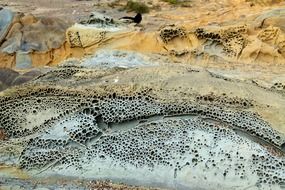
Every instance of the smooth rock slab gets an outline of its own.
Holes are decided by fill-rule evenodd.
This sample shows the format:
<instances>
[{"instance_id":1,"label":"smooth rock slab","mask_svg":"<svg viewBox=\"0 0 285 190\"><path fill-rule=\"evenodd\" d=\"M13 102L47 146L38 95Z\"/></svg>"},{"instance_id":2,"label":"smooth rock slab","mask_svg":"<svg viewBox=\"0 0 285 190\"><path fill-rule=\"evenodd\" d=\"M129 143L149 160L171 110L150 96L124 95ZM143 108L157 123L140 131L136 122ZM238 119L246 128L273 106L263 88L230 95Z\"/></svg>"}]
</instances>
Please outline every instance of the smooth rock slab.
<instances>
[{"instance_id":1,"label":"smooth rock slab","mask_svg":"<svg viewBox=\"0 0 285 190\"><path fill-rule=\"evenodd\" d=\"M15 68L18 69L27 69L32 68L32 60L28 52L24 52L18 51L16 54L16 64Z\"/></svg>"},{"instance_id":2,"label":"smooth rock slab","mask_svg":"<svg viewBox=\"0 0 285 190\"><path fill-rule=\"evenodd\" d=\"M12 22L14 16L13 12L9 11L11 10L6 9L2 9L1 11L0 9L0 46L1 44L8 32Z\"/></svg>"}]
</instances>

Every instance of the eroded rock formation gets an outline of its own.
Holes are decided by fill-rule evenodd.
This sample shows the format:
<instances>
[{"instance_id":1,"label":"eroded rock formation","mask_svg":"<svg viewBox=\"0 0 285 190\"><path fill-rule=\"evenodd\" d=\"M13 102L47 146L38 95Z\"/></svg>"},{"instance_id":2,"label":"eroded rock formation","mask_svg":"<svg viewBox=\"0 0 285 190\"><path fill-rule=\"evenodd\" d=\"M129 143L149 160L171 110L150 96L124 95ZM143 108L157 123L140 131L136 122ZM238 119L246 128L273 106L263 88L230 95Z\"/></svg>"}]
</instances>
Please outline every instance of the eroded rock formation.
<instances>
[{"instance_id":1,"label":"eroded rock formation","mask_svg":"<svg viewBox=\"0 0 285 190\"><path fill-rule=\"evenodd\" d=\"M137 185L184 189L189 188L214 189L218 187L222 189L237 188L280 189L284 188L285 177L283 172L285 167L284 154L285 135L281 120L277 125L271 122L272 118L267 117L262 107L267 107L280 119L284 118L284 107L284 98L272 91L244 82L225 80L203 70L190 70L186 67L159 67L155 66L131 69L107 68L96 68L65 66L42 75L33 81L21 87L17 87L4 92L1 98L1 118L0 123L6 140L1 142L1 161L6 164L19 167L29 175L43 177L56 175L102 179L110 179L120 182ZM263 98L248 95L244 96L243 91L236 91L236 86L242 86L253 94L259 91L275 99L273 104L263 96ZM201 81L199 85L194 85L197 80ZM281 107L276 106L277 101Z\"/></svg>"},{"instance_id":2,"label":"eroded rock formation","mask_svg":"<svg viewBox=\"0 0 285 190\"><path fill-rule=\"evenodd\" d=\"M50 189L62 187L62 181L68 181L66 188L87 189L141 189L149 187L171 189L246 189L277 190L285 189L285 111L284 26L284 8L278 7L282 2L269 0L229 1L210 2L199 11L194 9L203 1L195 0L187 10L193 11L189 17L184 8L179 8L179 13L169 10L162 10L163 15L157 14L144 15L142 23L137 26L120 22L116 18L94 12L81 22L70 27L58 19L13 13L5 9L0 10L0 15L5 15L5 19L0 19L0 67L15 68L20 70L0 69L0 188L8 189L20 183L27 189L45 187ZM138 186L143 188L121 185L114 185L104 180ZM33 67L51 66L62 63L54 68L29 69ZM162 17L167 20L167 24L162 24ZM266 9L268 5L276 8Z\"/></svg>"},{"instance_id":3,"label":"eroded rock formation","mask_svg":"<svg viewBox=\"0 0 285 190\"><path fill-rule=\"evenodd\" d=\"M284 8L277 8L269 11L265 11L237 20L234 24L227 22L213 23L203 26L194 26L187 22L177 24L163 25L154 29L149 29L145 31L138 27L128 26L111 17L94 12L91 16L81 22L67 29L67 25L60 20L47 18L36 18L31 15L22 16L18 15L14 16L14 21L7 21L2 33L5 37L4 41L1 46L2 58L2 67L14 68L17 64L19 68L26 68L34 66L55 65L69 57L81 57L89 53L93 53L99 49L105 48L112 49L129 50L141 52L158 53L176 57L183 61L194 61L201 60L204 62L220 62L224 61L234 63L255 64L253 63L266 64L283 64L285 57L284 42L285 38L284 29ZM10 13L12 18L14 13Z\"/></svg>"}]
</instances>

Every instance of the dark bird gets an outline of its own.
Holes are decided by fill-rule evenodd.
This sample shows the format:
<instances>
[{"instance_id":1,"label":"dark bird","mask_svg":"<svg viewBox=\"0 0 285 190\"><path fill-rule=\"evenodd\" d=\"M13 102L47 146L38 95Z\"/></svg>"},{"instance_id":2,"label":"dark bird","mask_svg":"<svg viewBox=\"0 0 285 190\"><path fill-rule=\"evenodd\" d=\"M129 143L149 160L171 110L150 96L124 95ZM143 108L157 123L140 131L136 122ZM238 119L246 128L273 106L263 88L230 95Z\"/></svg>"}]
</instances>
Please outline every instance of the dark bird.
<instances>
[{"instance_id":1,"label":"dark bird","mask_svg":"<svg viewBox=\"0 0 285 190\"><path fill-rule=\"evenodd\" d=\"M134 17L129 17L127 16L119 18L122 19L127 19L132 21L137 24L139 24L142 20L142 15L140 13L136 13L138 14Z\"/></svg>"}]
</instances>

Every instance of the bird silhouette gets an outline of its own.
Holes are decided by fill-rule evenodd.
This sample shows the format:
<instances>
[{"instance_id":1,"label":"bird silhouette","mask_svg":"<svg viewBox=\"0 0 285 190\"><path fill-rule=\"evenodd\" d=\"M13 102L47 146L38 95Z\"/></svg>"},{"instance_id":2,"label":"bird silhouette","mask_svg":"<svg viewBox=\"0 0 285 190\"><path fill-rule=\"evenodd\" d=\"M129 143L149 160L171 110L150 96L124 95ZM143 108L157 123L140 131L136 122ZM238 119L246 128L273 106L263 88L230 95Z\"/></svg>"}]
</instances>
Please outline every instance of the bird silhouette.
<instances>
[{"instance_id":1,"label":"bird silhouette","mask_svg":"<svg viewBox=\"0 0 285 190\"><path fill-rule=\"evenodd\" d=\"M121 19L125 19L130 20L137 24L139 24L142 20L142 15L139 13L137 13L135 17L131 17L127 16L119 18Z\"/></svg>"}]
</instances>

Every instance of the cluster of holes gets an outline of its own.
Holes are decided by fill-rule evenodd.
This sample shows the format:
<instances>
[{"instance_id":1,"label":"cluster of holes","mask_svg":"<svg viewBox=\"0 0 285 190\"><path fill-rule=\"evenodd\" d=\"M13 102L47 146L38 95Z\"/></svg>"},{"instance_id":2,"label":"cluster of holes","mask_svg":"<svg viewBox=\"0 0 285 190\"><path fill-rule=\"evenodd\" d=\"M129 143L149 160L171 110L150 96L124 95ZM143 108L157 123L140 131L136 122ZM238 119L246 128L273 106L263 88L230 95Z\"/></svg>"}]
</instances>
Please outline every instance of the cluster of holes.
<instances>
[{"instance_id":1,"label":"cluster of holes","mask_svg":"<svg viewBox=\"0 0 285 190\"><path fill-rule=\"evenodd\" d=\"M282 178L282 175L284 171L285 164L284 159L282 160L279 159L271 156L265 155L251 154L252 158L253 164L261 163L263 164L256 168L256 171L260 177L260 182L263 183L271 184L273 185L278 184L284 187L285 183L284 174ZM279 168L281 169L279 172Z\"/></svg>"},{"instance_id":2,"label":"cluster of holes","mask_svg":"<svg viewBox=\"0 0 285 190\"><path fill-rule=\"evenodd\" d=\"M169 42L173 39L177 37L182 38L182 39L187 37L186 29L173 26L167 26L160 30L160 36L164 43L168 43Z\"/></svg>"},{"instance_id":3,"label":"cluster of holes","mask_svg":"<svg viewBox=\"0 0 285 190\"><path fill-rule=\"evenodd\" d=\"M67 99L66 97L40 97L36 98L24 97L19 102L18 99L6 102L5 101L0 103L2 109L0 112L1 115L0 120L1 126L5 131L7 137L11 137L16 138L23 137L37 132L42 129L46 129L47 128L55 123L63 117L77 110L81 105L82 98L77 98L71 97ZM34 116L35 118L39 115L40 116L45 112L49 112L50 109L59 108L59 107L62 109L56 109L52 116L41 122L41 124L33 126L33 120L26 117ZM47 91L38 92L35 96L43 94L44 96L45 92L51 91L48 88ZM12 115L9 110L13 111ZM28 109L27 105L31 105Z\"/></svg>"},{"instance_id":4,"label":"cluster of holes","mask_svg":"<svg viewBox=\"0 0 285 190\"><path fill-rule=\"evenodd\" d=\"M244 35L247 31L246 26L238 26L234 27L230 27L226 29L212 32L209 32L202 28L197 28L195 32L195 36L196 35L198 39L205 39L210 40L215 43L222 45L223 49L223 51L226 55L230 57L234 57L238 56L244 47L246 42Z\"/></svg>"},{"instance_id":5,"label":"cluster of holes","mask_svg":"<svg viewBox=\"0 0 285 190\"><path fill-rule=\"evenodd\" d=\"M34 133L40 129L45 129L55 123L62 118L77 112L81 112L96 117L100 115L104 123L116 123L136 119L143 119L150 116L159 115L184 114L193 114L218 120L227 123L234 127L240 128L264 139L278 146L284 143L278 132L271 128L269 124L261 119L258 115L253 114L249 112L231 111L220 108L214 106L202 105L189 102L187 103L178 104L160 103L159 100L150 96L145 91L132 96L118 95L114 93L103 97L88 96L84 97L75 97L66 95L66 97L38 97L38 95L46 94L43 92L39 92L33 97L27 97L9 102L1 103L2 106L0 122L3 129L8 137L19 137ZM47 111L55 108L61 108L55 110L54 116L47 119L37 126L31 127L32 123L26 119L23 115L33 115L42 114L42 111ZM211 101L213 97L199 97L196 99ZM251 105L251 103L244 100L240 103L244 106ZM230 104L236 100L218 100ZM26 105L30 105L29 109L27 109ZM13 114L9 114L11 110L13 110ZM22 127L24 126L29 126L29 128ZM75 138L76 134L73 135Z\"/></svg>"},{"instance_id":6,"label":"cluster of holes","mask_svg":"<svg viewBox=\"0 0 285 190\"><path fill-rule=\"evenodd\" d=\"M61 164L67 164L70 166L74 166L77 168L79 167L80 159L82 155L84 152L83 150L77 147L73 146L67 146L63 148L59 147L52 149L53 148L45 149L36 147L28 149L25 150L21 155L20 164L20 168L31 169L40 169L47 166L53 166Z\"/></svg>"},{"instance_id":7,"label":"cluster of holes","mask_svg":"<svg viewBox=\"0 0 285 190\"><path fill-rule=\"evenodd\" d=\"M62 68L50 71L49 73L50 74L45 76L45 75L38 77L42 79L41 80L45 79L46 80L53 81L63 79L68 79L70 78L79 71L80 71L79 69L71 68L65 67L67 68Z\"/></svg>"},{"instance_id":8,"label":"cluster of holes","mask_svg":"<svg viewBox=\"0 0 285 190\"><path fill-rule=\"evenodd\" d=\"M44 150L40 150L38 151L29 151L24 153L26 154L22 154L20 162L20 167L23 168L40 168L47 165L56 160L62 159L63 155L62 151L58 150L50 150L46 151Z\"/></svg>"},{"instance_id":9,"label":"cluster of holes","mask_svg":"<svg viewBox=\"0 0 285 190\"><path fill-rule=\"evenodd\" d=\"M77 47L83 47L82 43L80 38L81 38L79 33L77 30L76 32L74 31L69 30L68 32L67 30L67 34L69 42L72 48Z\"/></svg>"},{"instance_id":10,"label":"cluster of holes","mask_svg":"<svg viewBox=\"0 0 285 190\"><path fill-rule=\"evenodd\" d=\"M38 148L49 149L53 149L62 148L67 145L68 141L69 140L63 139L45 139L37 137L30 139L28 144L28 148L29 150L33 148Z\"/></svg>"},{"instance_id":11,"label":"cluster of holes","mask_svg":"<svg viewBox=\"0 0 285 190\"><path fill-rule=\"evenodd\" d=\"M72 48L77 47L86 47L86 44L84 44L84 41L82 41L79 31L75 31L69 30L67 32L68 40ZM93 39L94 43L99 43L106 37L107 31L103 31L99 30L101 31L93 31ZM96 33L96 37L95 35ZM86 37L88 37L87 35Z\"/></svg>"},{"instance_id":12,"label":"cluster of holes","mask_svg":"<svg viewBox=\"0 0 285 190\"><path fill-rule=\"evenodd\" d=\"M269 27L263 30L258 34L258 38L261 39L261 40L267 42L265 41L270 41L276 39L280 32L280 29L278 28L273 27Z\"/></svg>"},{"instance_id":13,"label":"cluster of holes","mask_svg":"<svg viewBox=\"0 0 285 190\"><path fill-rule=\"evenodd\" d=\"M250 100L246 99L242 99L238 97L234 97L232 98L228 97L225 95L221 96L217 96L213 94L209 94L205 95L200 95L196 96L196 100L200 102L212 103L216 105L225 106L231 106L243 108L248 108L253 106L253 102Z\"/></svg>"},{"instance_id":14,"label":"cluster of holes","mask_svg":"<svg viewBox=\"0 0 285 190\"><path fill-rule=\"evenodd\" d=\"M90 97L86 99L69 97L72 99L66 102L75 105L75 109L71 109L67 105L59 116L52 119L57 121L75 112L86 115L80 121L80 125L76 126L77 129L69 132L69 138L65 140L61 139L35 138L30 141L27 149L22 153L20 166L24 168L32 168L43 167L53 162L80 167L81 150L71 152L67 154L66 149L71 146L69 142L76 142L85 145L88 140L89 135L97 137L101 130L97 128L96 117L101 116L104 123L114 123L128 120L144 118L153 115L172 115L189 113L222 121L236 127L250 131L251 133L270 141L266 136L275 136L276 140L280 140L280 136L276 135L267 123L258 118L258 116L247 112L232 112L223 110L219 108L212 108L189 104L171 105L158 103L158 100L147 95L145 91L134 96L126 96L118 95L113 93L106 97ZM91 160L95 155L102 159L110 157L123 163L129 163L137 167L147 166L152 169L156 164L168 166L174 168L174 176L185 167L195 167L202 163L206 162L205 169L219 168L224 161L234 159L235 165L234 164L235 175L239 175L241 179L247 178L244 165L242 164L245 160L241 155L229 153L222 149L218 152L212 152L209 150L210 157L205 157L201 150L210 146L217 146L208 142L203 136L195 135L192 129L210 130L213 135L213 139L226 138L234 136L231 131L225 128L217 128L214 124L206 122L202 120L168 120L161 122L153 122L143 126L132 129L123 134L102 135L96 143L87 148L87 154ZM275 184L281 184L285 180L275 173L284 167L284 162L277 160L273 162L270 155L269 156L271 163L270 167L265 165L263 159L257 156L257 160L256 164L259 166L255 171L260 177L260 183ZM35 98L34 102L31 107L31 110L35 110L42 109L39 103L45 103L44 98ZM222 173L216 173L226 178L229 172L233 168L225 168ZM49 99L49 103L55 101L56 106L62 106L57 102L65 99L60 97L57 100ZM180 157L187 155L187 159L183 162L177 161ZM31 103L31 99L24 99L24 105ZM221 160L217 160L213 159L218 153ZM50 122L48 127L53 126L57 122ZM194 144L191 148L188 144ZM156 147L154 150L148 147ZM272 167L272 163L278 163ZM176 155L178 158L172 158Z\"/></svg>"},{"instance_id":15,"label":"cluster of holes","mask_svg":"<svg viewBox=\"0 0 285 190\"><path fill-rule=\"evenodd\" d=\"M195 35L196 35L198 39L207 39L212 40L216 42L221 42L221 37L219 33L210 32L206 32L203 28L197 28L195 31Z\"/></svg>"},{"instance_id":16,"label":"cluster of holes","mask_svg":"<svg viewBox=\"0 0 285 190\"><path fill-rule=\"evenodd\" d=\"M38 149L45 150L45 152L54 152L55 150L62 151L67 147L69 147L74 143L85 146L87 142L89 142L94 138L101 135L101 129L97 128L96 117L93 115L88 115L92 112L86 112L86 108L82 112L66 118L64 120L50 123L49 127L45 126L45 130L41 136L36 137L29 140L28 145L25 149L20 155L27 155L22 157L22 159L26 159L30 153L34 150ZM27 162L21 162L21 167L26 168L30 168L31 165L26 165ZM42 166L46 164L44 161ZM35 167L39 166L37 163ZM50 158L47 159L50 160Z\"/></svg>"},{"instance_id":17,"label":"cluster of holes","mask_svg":"<svg viewBox=\"0 0 285 190\"><path fill-rule=\"evenodd\" d=\"M87 148L85 153L83 150L77 149L62 151L52 149L48 151L37 151L35 147L26 152L21 159L21 167L28 168L35 168L45 166L52 162L69 166L74 166L79 169L82 167L82 160L80 160L82 154L87 155L87 162L91 161L95 158L104 160L108 158L119 161L115 163L121 164L124 168L125 164L130 164L136 167L147 167L151 170L158 165L172 168L173 175L174 179L180 171L185 167L199 168L204 167L203 171L211 170L215 170L214 176L221 176L226 180L229 175L233 175L232 171L234 170L234 175L246 180L250 178L248 170L254 174L259 176L258 184L280 185L284 185L284 177L280 174L285 166L284 159L275 158L271 155L264 152L257 153L253 153L251 158L244 158L244 153L240 153L238 149L234 150L224 150L220 144L220 140L229 139L237 144L250 146L250 142L236 136L233 131L215 122L210 122L199 118L193 119L171 119L143 124L127 131L114 134L103 135L93 144ZM218 152L211 149L219 147ZM205 179L207 176L207 172L205 172Z\"/></svg>"},{"instance_id":18,"label":"cluster of holes","mask_svg":"<svg viewBox=\"0 0 285 190\"><path fill-rule=\"evenodd\" d=\"M91 14L88 19L87 21L82 21L79 23L84 24L101 24L102 26L105 25L110 25L114 24L114 19L110 17L103 15L101 15Z\"/></svg>"},{"instance_id":19,"label":"cluster of holes","mask_svg":"<svg viewBox=\"0 0 285 190\"><path fill-rule=\"evenodd\" d=\"M173 169L173 175L175 179L177 172L181 171L185 167L198 167L204 171L210 170L221 171L214 174L222 176L226 180L230 172L234 170L234 175L242 179L251 178L251 174L255 174L259 176L259 183L284 185L284 176L280 175L285 166L284 160L272 156L263 152L252 154L253 159L245 157L244 153L237 149L231 150L225 150L219 143L223 140L228 139L234 142L238 145L246 145L250 148L250 142L235 136L234 132L222 126L217 127L217 123L207 122L198 118L193 119L172 119L144 124L125 132L122 132L118 134L104 135L94 144L89 147L86 154L90 162L96 157L103 160L108 159L117 160L123 167L128 163L138 168L147 166L151 171L156 165L169 167ZM211 150L214 148L216 151ZM248 172L249 169L252 173Z\"/></svg>"},{"instance_id":20,"label":"cluster of holes","mask_svg":"<svg viewBox=\"0 0 285 190\"><path fill-rule=\"evenodd\" d=\"M97 136L100 136L101 135L101 131L95 128L91 127L83 129L78 129L73 132L71 132L70 137L70 139L81 144L87 144L85 143L89 141L93 138Z\"/></svg>"},{"instance_id":21,"label":"cluster of holes","mask_svg":"<svg viewBox=\"0 0 285 190\"><path fill-rule=\"evenodd\" d=\"M284 91L285 89L285 84L284 84L280 82L276 82L278 83L274 83L272 87L271 85L271 89L279 90L280 91Z\"/></svg>"},{"instance_id":22,"label":"cluster of holes","mask_svg":"<svg viewBox=\"0 0 285 190\"><path fill-rule=\"evenodd\" d=\"M170 50L169 54L170 52L170 56L171 55L178 57L186 55L189 53L189 50L184 50L178 51L174 50Z\"/></svg>"},{"instance_id":23,"label":"cluster of holes","mask_svg":"<svg viewBox=\"0 0 285 190\"><path fill-rule=\"evenodd\" d=\"M135 97L131 96L116 96L114 93L112 99L106 99L101 102L100 101L100 106L104 108L99 111L102 116L103 121L107 123L116 123L124 121L126 121L134 119L143 119L146 117L155 115L159 115L164 112L163 111L162 107L163 108L162 104L156 102L152 97L146 95L142 96L139 92L139 95Z\"/></svg>"},{"instance_id":24,"label":"cluster of holes","mask_svg":"<svg viewBox=\"0 0 285 190\"><path fill-rule=\"evenodd\" d=\"M133 95L126 95L111 93L105 96L96 96L87 93L83 94L63 92L49 88L33 92L25 97L7 98L1 98L0 103L2 110L0 110L1 117L0 120L1 127L7 132L7 137L23 137L36 132L40 132L49 134L55 125L64 126L65 122L77 120L78 124L74 124L73 129L65 128L68 137L53 139L47 135L36 137L29 141L27 148L22 152L20 165L24 168L43 167L51 162L55 162L70 165L79 165L81 156L82 147L87 147L90 158L97 154L101 160L110 155L114 159L118 159L122 161L129 162L138 167L146 165L152 167L158 163L174 167L176 172L189 165L195 166L204 160L203 154L199 154L199 149L205 148L204 140L195 140L195 135L187 136L191 127L198 128L205 130L211 129L211 133L215 134L213 138L216 139L234 136L230 131L224 128L218 128L213 124L198 120L173 121L153 122L143 127L138 127L128 131L129 137L124 134L116 135L104 135L103 129L98 126L99 120L107 125L110 123L117 123L139 119L144 119L149 117L158 115L167 117L186 114L199 116L212 119L236 128L244 130L278 146L284 143L284 140L277 131L271 128L269 124L261 119L259 116L250 112L231 111L213 106L197 104L192 102L172 103L163 103L158 99L148 95L148 89ZM56 114L46 120L41 124L33 128L23 129L23 126L30 126L25 119L25 115L35 115L52 108ZM191 159L184 163L171 162L173 155L183 155L187 153L191 153ZM140 147L141 145L139 139L145 139L151 146L158 147L151 151L147 148ZM124 144L127 147L120 150L128 149L130 152L123 155L116 149ZM245 169L241 166L237 165L237 174L243 178ZM88 142L95 137L99 137L98 142L90 147ZM195 142L195 149L190 150L187 143ZM216 100L216 97L207 96L206 101ZM179 139L179 141L167 142L172 138ZM130 153L139 151L143 152L142 155ZM180 141L187 142L183 148ZM160 132L156 134L154 128L158 128ZM212 165L216 167L220 164L214 162ZM227 176L227 170L225 170L222 176ZM197 98L205 101L205 97L201 97ZM277 181L273 183L280 183L280 176ZM67 149L74 149L74 151L67 151ZM221 157L226 157L229 159L227 154ZM149 158L146 161L143 157ZM54 97L57 93L59 96Z\"/></svg>"}]
</instances>

